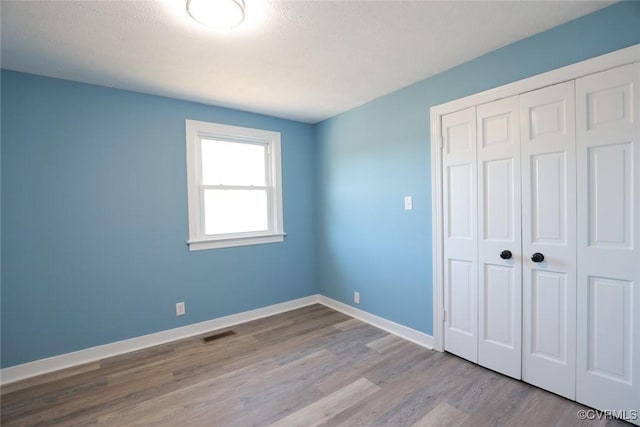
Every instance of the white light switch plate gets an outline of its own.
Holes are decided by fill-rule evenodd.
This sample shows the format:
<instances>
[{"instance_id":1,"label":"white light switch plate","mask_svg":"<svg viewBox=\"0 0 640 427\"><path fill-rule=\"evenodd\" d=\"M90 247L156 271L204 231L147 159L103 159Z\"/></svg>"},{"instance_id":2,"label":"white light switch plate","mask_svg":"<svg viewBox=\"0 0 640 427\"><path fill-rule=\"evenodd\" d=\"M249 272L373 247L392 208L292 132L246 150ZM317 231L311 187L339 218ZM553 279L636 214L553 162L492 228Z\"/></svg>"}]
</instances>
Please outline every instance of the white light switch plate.
<instances>
[{"instance_id":1,"label":"white light switch plate","mask_svg":"<svg viewBox=\"0 0 640 427\"><path fill-rule=\"evenodd\" d=\"M185 303L184 302L180 302L176 304L176 316L180 316L185 315L186 311Z\"/></svg>"},{"instance_id":2,"label":"white light switch plate","mask_svg":"<svg viewBox=\"0 0 640 427\"><path fill-rule=\"evenodd\" d=\"M407 210L412 210L412 196L405 196L404 199L404 209Z\"/></svg>"}]
</instances>

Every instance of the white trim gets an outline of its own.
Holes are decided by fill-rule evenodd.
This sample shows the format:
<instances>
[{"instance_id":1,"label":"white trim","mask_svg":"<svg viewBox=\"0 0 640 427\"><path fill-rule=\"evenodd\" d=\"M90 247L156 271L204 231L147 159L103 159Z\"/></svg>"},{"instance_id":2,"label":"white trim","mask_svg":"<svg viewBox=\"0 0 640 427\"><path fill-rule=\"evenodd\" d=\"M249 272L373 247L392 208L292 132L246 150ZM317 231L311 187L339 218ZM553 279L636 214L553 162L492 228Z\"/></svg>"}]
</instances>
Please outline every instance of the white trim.
<instances>
[{"instance_id":1,"label":"white trim","mask_svg":"<svg viewBox=\"0 0 640 427\"><path fill-rule=\"evenodd\" d=\"M438 267L443 265L443 235L441 231L443 228L443 220L442 215L443 211L442 190L442 158L443 140L441 132L441 116L436 113L435 108L432 108L430 113L431 127L431 169L432 177L431 181L432 185L432 232L433 279L432 283L433 301L433 335L434 349L440 351L444 351L444 319L442 310L444 306L444 291L443 286L444 282L443 269Z\"/></svg>"},{"instance_id":2,"label":"white trim","mask_svg":"<svg viewBox=\"0 0 640 427\"><path fill-rule=\"evenodd\" d=\"M432 107L430 111L431 135L432 202L433 252L433 335L434 349L444 351L444 320L443 245L442 215L443 209L442 192L442 149L441 117L444 115L496 100L528 92L555 84L575 79L612 68L640 61L640 44L632 46L560 68L492 89Z\"/></svg>"},{"instance_id":3,"label":"white trim","mask_svg":"<svg viewBox=\"0 0 640 427\"><path fill-rule=\"evenodd\" d=\"M222 317L185 326L111 343L60 355L6 368L0 370L0 383L3 385L31 377L59 370L150 347L228 327L318 303L318 295L313 295L307 297Z\"/></svg>"},{"instance_id":4,"label":"white trim","mask_svg":"<svg viewBox=\"0 0 640 427\"><path fill-rule=\"evenodd\" d=\"M433 337L423 333L321 295L317 294L298 299L189 325L81 350L6 368L0 370L0 384L4 385L17 381L63 369L72 367L123 354L233 326L239 324L293 310L318 303L358 319L407 340L429 349L433 349Z\"/></svg>"},{"instance_id":5,"label":"white trim","mask_svg":"<svg viewBox=\"0 0 640 427\"><path fill-rule=\"evenodd\" d=\"M272 234L243 236L213 239L204 240L188 241L190 251L194 251L219 248L242 246L282 242L287 233L274 233Z\"/></svg>"},{"instance_id":6,"label":"white trim","mask_svg":"<svg viewBox=\"0 0 640 427\"><path fill-rule=\"evenodd\" d=\"M205 122L187 119L185 123L187 171L188 217L189 233L187 243L190 251L280 242L284 240L282 197L281 156L281 136L280 132ZM201 191L203 187L201 180L202 175L201 166L201 138L221 139L240 143L259 144L266 147L265 167L267 178L266 187L254 187L265 189L267 194L268 230L264 231L211 236L205 234L204 225L204 207ZM224 186L229 189L235 186Z\"/></svg>"},{"instance_id":7,"label":"white trim","mask_svg":"<svg viewBox=\"0 0 640 427\"><path fill-rule=\"evenodd\" d=\"M360 320L402 338L429 349L433 349L433 337L429 335L378 316L327 297L322 295L318 295L318 302L328 307Z\"/></svg>"}]
</instances>

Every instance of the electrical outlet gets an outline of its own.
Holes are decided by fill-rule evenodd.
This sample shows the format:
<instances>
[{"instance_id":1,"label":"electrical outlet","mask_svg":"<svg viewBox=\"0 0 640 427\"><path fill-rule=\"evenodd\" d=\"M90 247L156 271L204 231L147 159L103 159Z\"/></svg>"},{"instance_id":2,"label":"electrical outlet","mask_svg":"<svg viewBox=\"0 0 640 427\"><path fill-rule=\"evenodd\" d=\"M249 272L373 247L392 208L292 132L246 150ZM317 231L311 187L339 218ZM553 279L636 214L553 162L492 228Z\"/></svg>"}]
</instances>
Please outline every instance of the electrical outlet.
<instances>
[{"instance_id":1,"label":"electrical outlet","mask_svg":"<svg viewBox=\"0 0 640 427\"><path fill-rule=\"evenodd\" d=\"M360 302L360 296L359 292L355 291L354 294L354 302L355 304L359 304Z\"/></svg>"},{"instance_id":2,"label":"electrical outlet","mask_svg":"<svg viewBox=\"0 0 640 427\"><path fill-rule=\"evenodd\" d=\"M180 302L176 303L176 316L181 316L185 315L186 311L185 304L184 302Z\"/></svg>"}]
</instances>

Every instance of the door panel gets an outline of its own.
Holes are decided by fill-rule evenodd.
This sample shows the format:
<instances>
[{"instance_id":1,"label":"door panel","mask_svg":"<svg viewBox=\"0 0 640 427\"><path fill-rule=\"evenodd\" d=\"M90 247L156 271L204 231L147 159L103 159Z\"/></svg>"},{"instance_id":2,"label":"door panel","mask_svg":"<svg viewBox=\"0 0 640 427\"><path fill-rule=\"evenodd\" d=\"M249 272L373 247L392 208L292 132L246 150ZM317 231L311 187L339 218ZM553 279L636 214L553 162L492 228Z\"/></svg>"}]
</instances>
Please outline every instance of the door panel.
<instances>
[{"instance_id":1,"label":"door panel","mask_svg":"<svg viewBox=\"0 0 640 427\"><path fill-rule=\"evenodd\" d=\"M567 100L562 98L555 99L540 99L541 103L534 105L528 105L527 114L523 118L527 124L527 130L529 135L528 140L532 142L542 143L546 141L551 141L558 135L566 135L569 130L567 128L567 104ZM535 95L525 94L526 98Z\"/></svg>"},{"instance_id":2,"label":"door panel","mask_svg":"<svg viewBox=\"0 0 640 427\"><path fill-rule=\"evenodd\" d=\"M589 372L609 379L627 384L632 384L631 371L631 356L632 358L630 327L633 316L632 301L632 282L628 281L607 279L598 277L589 277L588 290L588 314L589 318L588 333L588 368Z\"/></svg>"},{"instance_id":3,"label":"door panel","mask_svg":"<svg viewBox=\"0 0 640 427\"><path fill-rule=\"evenodd\" d=\"M577 362L577 400L599 409L640 409L640 333L638 308L640 303L640 224L636 223L640 209L640 109L638 103L640 96L640 64L636 63L589 76L576 80L578 157L577 161L578 171L578 266L577 317L578 321Z\"/></svg>"},{"instance_id":4,"label":"door panel","mask_svg":"<svg viewBox=\"0 0 640 427\"><path fill-rule=\"evenodd\" d=\"M473 172L473 166L469 164L461 164L447 167L448 175L447 200L448 204L449 220L449 230L448 237L454 238L475 239L471 234L473 230L472 224L475 212L472 211L472 206L473 198L471 193L475 191L475 186Z\"/></svg>"},{"instance_id":5,"label":"door panel","mask_svg":"<svg viewBox=\"0 0 640 427\"><path fill-rule=\"evenodd\" d=\"M608 85L590 93L586 94L586 129L590 132L596 131L605 132L611 127L631 125L633 127L634 118L632 105L633 95L633 83L629 81L618 85ZM613 71L613 73L619 73L619 71ZM589 78L593 79L591 75Z\"/></svg>"},{"instance_id":6,"label":"door panel","mask_svg":"<svg viewBox=\"0 0 640 427\"><path fill-rule=\"evenodd\" d=\"M484 330L483 340L513 350L516 339L515 334L520 332L513 330L514 320L514 313L512 301L515 278L513 276L513 268L499 265L489 265L485 264L484 297Z\"/></svg>"},{"instance_id":7,"label":"door panel","mask_svg":"<svg viewBox=\"0 0 640 427\"><path fill-rule=\"evenodd\" d=\"M465 334L471 337L475 336L475 321L471 316L474 311L472 304L473 287L475 282L472 278L476 271L473 271L473 263L468 261L451 259L449 261L450 294L448 310L450 321L449 327L455 332Z\"/></svg>"},{"instance_id":8,"label":"door panel","mask_svg":"<svg viewBox=\"0 0 640 427\"><path fill-rule=\"evenodd\" d=\"M484 222L483 227L485 240L508 240L512 241L514 238L514 226L513 222L514 216L514 208L513 197L516 191L520 191L513 188L514 181L513 168L513 159L501 159L497 160L484 162L484 170L485 184L483 190L484 204Z\"/></svg>"},{"instance_id":9,"label":"door panel","mask_svg":"<svg viewBox=\"0 0 640 427\"><path fill-rule=\"evenodd\" d=\"M534 270L532 279L531 318L531 353L537 357L551 359L556 363L567 364L566 331L567 316L566 312L567 306L566 296L567 292L566 275L561 273ZM556 303L550 305L549 300Z\"/></svg>"},{"instance_id":10,"label":"door panel","mask_svg":"<svg viewBox=\"0 0 640 427\"><path fill-rule=\"evenodd\" d=\"M443 193L444 209L443 218L445 234L444 238L445 330L445 350L477 363L477 284L477 239L476 136L475 107L442 117L443 145Z\"/></svg>"},{"instance_id":11,"label":"door panel","mask_svg":"<svg viewBox=\"0 0 640 427\"><path fill-rule=\"evenodd\" d=\"M590 192L588 222L589 220L589 242L591 247L609 247L630 248L631 240L631 217L632 212L631 203L633 199L631 192L633 187L632 176L632 146L630 142L626 143L592 147L587 148L588 171Z\"/></svg>"},{"instance_id":12,"label":"door panel","mask_svg":"<svg viewBox=\"0 0 640 427\"><path fill-rule=\"evenodd\" d=\"M531 207L532 243L566 244L566 203L567 199L566 188L566 152L557 152L531 155L531 185L530 192L532 206Z\"/></svg>"},{"instance_id":13,"label":"door panel","mask_svg":"<svg viewBox=\"0 0 640 427\"><path fill-rule=\"evenodd\" d=\"M478 244L479 282L479 322L478 363L484 366L515 378L521 378L521 265L520 156L518 106L518 96L485 104L477 107L478 138L478 215L479 239ZM509 259L501 259L500 254L507 249L513 256Z\"/></svg>"},{"instance_id":14,"label":"door panel","mask_svg":"<svg viewBox=\"0 0 640 427\"><path fill-rule=\"evenodd\" d=\"M569 82L526 93L520 96L522 160L523 296L524 325L523 380L566 397L575 399L575 364L576 232L575 217L576 213L575 150L575 111L574 82ZM543 253L544 261L536 263L530 257L535 253Z\"/></svg>"}]
</instances>

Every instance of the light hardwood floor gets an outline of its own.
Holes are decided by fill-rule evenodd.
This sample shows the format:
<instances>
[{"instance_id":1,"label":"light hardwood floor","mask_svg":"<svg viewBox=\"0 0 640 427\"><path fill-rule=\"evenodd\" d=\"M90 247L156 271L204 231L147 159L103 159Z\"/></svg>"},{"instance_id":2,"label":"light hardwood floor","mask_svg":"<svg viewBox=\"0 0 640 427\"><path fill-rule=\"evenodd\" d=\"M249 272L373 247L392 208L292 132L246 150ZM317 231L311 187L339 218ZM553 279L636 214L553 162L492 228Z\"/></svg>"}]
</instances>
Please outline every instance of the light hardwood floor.
<instances>
[{"instance_id":1,"label":"light hardwood floor","mask_svg":"<svg viewBox=\"0 0 640 427\"><path fill-rule=\"evenodd\" d=\"M449 354L428 350L320 305L312 306L232 327L237 334L206 343L195 337L10 384L1 389L1 426L84 426L88 425L123 426L327 426L504 426L519 425L528 426L631 425L617 420L580 421L576 414L583 406L470 363Z\"/></svg>"}]
</instances>

